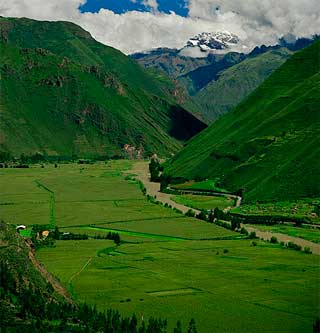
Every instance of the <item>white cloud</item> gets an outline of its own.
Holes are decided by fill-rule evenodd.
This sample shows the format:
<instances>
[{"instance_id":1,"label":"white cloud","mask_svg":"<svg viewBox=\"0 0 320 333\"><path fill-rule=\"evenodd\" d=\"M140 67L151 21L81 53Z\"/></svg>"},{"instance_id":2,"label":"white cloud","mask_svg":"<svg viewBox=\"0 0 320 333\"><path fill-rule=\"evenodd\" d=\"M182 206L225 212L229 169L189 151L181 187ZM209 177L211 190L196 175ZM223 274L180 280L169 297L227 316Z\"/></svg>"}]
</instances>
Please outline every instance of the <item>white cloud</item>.
<instances>
[{"instance_id":1,"label":"white cloud","mask_svg":"<svg viewBox=\"0 0 320 333\"><path fill-rule=\"evenodd\" d=\"M291 33L297 36L304 36L308 37L316 33L320 33L320 0L314 0L237 0L189 0L187 4L189 8L189 17L185 18L173 13L167 14L159 13L157 0L143 0L146 5L151 8L151 12L141 12L133 11L122 14L116 14L109 10L102 9L97 13L80 13L77 8L87 0L0 0L0 15L5 16L28 17L43 20L67 20L77 23L90 32L95 38L101 42L119 49L126 53L130 53L162 46L169 47L182 47L188 39L194 35L204 31L213 32L217 30L228 30L238 35L249 48L262 44L273 44L284 34Z\"/></svg>"},{"instance_id":2,"label":"white cloud","mask_svg":"<svg viewBox=\"0 0 320 333\"><path fill-rule=\"evenodd\" d=\"M152 12L157 13L158 11L158 4L156 0L143 0L142 3L145 6L151 8Z\"/></svg>"}]
</instances>

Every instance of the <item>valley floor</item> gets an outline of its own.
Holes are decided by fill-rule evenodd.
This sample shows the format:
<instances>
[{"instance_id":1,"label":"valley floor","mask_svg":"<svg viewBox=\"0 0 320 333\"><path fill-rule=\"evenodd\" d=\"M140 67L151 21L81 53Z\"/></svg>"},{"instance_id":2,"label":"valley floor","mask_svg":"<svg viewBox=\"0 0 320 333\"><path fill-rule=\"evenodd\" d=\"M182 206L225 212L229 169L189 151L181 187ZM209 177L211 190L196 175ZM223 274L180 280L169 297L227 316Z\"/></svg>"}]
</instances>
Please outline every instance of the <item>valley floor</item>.
<instances>
[{"instance_id":1,"label":"valley floor","mask_svg":"<svg viewBox=\"0 0 320 333\"><path fill-rule=\"evenodd\" d=\"M241 226L244 227L250 232L255 232L258 237L269 241L272 237L276 237L278 241L285 243L292 242L303 247L309 247L313 254L320 255L320 234L319 230L312 230L306 231L306 229L289 227L282 229L276 226L272 227L267 227L255 225L250 225L248 228L246 224ZM167 203L185 213L191 208L197 213L201 212L194 208L192 204L194 204L195 200L179 199L179 196L174 197L170 194L160 192L160 183L151 182L149 177L148 168L148 164L145 162L135 163L133 171L132 172L136 174L138 179L143 182L149 195L154 196L163 204ZM222 208L228 208L228 206L222 206ZM205 209L209 209L208 207L204 207ZM228 203L232 205L232 202Z\"/></svg>"},{"instance_id":2,"label":"valley floor","mask_svg":"<svg viewBox=\"0 0 320 333\"><path fill-rule=\"evenodd\" d=\"M148 182L147 172L139 173L147 164L124 161L112 161L107 164L101 163L92 165L62 164L55 168L51 165L26 169L1 169L0 174L0 200L1 218L13 224L47 224L52 218L61 231L87 234L91 236L99 234L104 235L110 231L119 232L122 241L119 247L109 240L92 239L75 241L57 241L55 247L37 250L37 256L47 269L58 277L75 299L97 305L99 309L115 308L128 315L134 312L140 320L153 316L168 319L170 332L177 320L181 320L184 328L193 316L199 332L311 332L314 321L319 312L318 296L320 279L319 256L311 255L282 248L278 245L257 241L256 247L252 242L231 231L175 212L171 209L148 202L142 194L138 182L123 174L138 174L151 195L156 195L157 199L185 211L189 208L172 202L169 195L158 193L157 184ZM36 183L40 182L54 193L54 210L50 209L50 194Z\"/></svg>"}]
</instances>

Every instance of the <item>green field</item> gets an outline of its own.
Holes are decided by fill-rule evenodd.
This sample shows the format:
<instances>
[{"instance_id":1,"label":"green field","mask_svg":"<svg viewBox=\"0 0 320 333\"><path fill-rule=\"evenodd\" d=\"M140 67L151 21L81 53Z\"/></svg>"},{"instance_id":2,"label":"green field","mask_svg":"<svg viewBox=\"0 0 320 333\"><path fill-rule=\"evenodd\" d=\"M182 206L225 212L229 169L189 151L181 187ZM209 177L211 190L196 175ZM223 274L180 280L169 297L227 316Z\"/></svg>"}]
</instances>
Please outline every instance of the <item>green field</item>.
<instances>
[{"instance_id":1,"label":"green field","mask_svg":"<svg viewBox=\"0 0 320 333\"><path fill-rule=\"evenodd\" d=\"M205 190L221 192L226 192L226 190L224 189L219 188L216 184L217 182L217 180L213 180L207 179L208 180L201 181L195 182L197 181L189 181L181 184L177 184L170 186L174 189L183 190Z\"/></svg>"},{"instance_id":2,"label":"green field","mask_svg":"<svg viewBox=\"0 0 320 333\"><path fill-rule=\"evenodd\" d=\"M268 215L266 216L275 215L284 217L301 218L308 218L311 224L320 224L320 218L319 213L317 209L320 205L320 198L314 198L310 199L299 200L291 202L287 201L283 202L263 203L259 203L250 205L248 204L244 204L239 207L231 209L231 212L246 215Z\"/></svg>"},{"instance_id":3,"label":"green field","mask_svg":"<svg viewBox=\"0 0 320 333\"><path fill-rule=\"evenodd\" d=\"M223 209L234 205L234 199L226 197L214 196L195 195L191 194L188 194L184 195L177 195L172 197L171 199L176 202L196 209L203 209L208 210L216 208Z\"/></svg>"},{"instance_id":4,"label":"green field","mask_svg":"<svg viewBox=\"0 0 320 333\"><path fill-rule=\"evenodd\" d=\"M55 248L43 248L37 251L37 256L52 273L56 275L76 299L97 305L99 309L115 308L126 314L136 313L139 319L151 316L168 318L170 332L178 319L186 326L191 317L195 317L199 332L311 332L313 323L319 311L319 257L281 248L280 246L258 241L255 247L250 240L239 239L239 234L199 220L185 217L167 208L149 202L143 197L137 182L125 180L120 171L130 169L131 162L114 161L107 164L101 163L92 165L60 164L55 168L51 165L26 169L0 169L0 218L16 224L50 223L50 194L36 185L35 180L39 181L55 194L55 222L61 230L92 235L102 234L111 231L119 231L122 241L119 247L109 240L57 241Z\"/></svg>"}]
</instances>

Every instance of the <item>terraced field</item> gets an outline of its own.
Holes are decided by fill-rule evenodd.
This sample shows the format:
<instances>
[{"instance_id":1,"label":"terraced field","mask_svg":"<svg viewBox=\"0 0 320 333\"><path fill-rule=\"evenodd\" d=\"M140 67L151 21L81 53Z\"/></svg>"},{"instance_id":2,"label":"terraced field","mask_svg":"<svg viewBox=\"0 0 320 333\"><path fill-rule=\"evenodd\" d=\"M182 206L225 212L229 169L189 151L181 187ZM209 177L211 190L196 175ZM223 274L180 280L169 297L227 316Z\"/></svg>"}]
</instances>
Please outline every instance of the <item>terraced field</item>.
<instances>
[{"instance_id":1,"label":"terraced field","mask_svg":"<svg viewBox=\"0 0 320 333\"><path fill-rule=\"evenodd\" d=\"M108 240L93 239L78 241L57 241L55 248L42 248L37 253L38 257L52 273L56 275L76 299L97 305L99 309L115 308L126 314L136 313L139 319L154 316L168 319L170 332L179 318L185 327L190 318L195 317L198 332L310 332L319 310L319 257L281 248L277 245L258 241L254 247L251 240L239 239L239 234L199 220L185 217L171 210L147 201L135 181L126 180L120 173L131 168L131 162L114 161L107 164L83 165L71 164L59 165L57 169L50 165L25 169L1 169L0 174L0 218L16 224L50 223L50 195L34 183L36 179L53 192L55 197L54 213L55 223L64 231L94 235L115 231L119 232L122 241L119 246Z\"/></svg>"}]
</instances>

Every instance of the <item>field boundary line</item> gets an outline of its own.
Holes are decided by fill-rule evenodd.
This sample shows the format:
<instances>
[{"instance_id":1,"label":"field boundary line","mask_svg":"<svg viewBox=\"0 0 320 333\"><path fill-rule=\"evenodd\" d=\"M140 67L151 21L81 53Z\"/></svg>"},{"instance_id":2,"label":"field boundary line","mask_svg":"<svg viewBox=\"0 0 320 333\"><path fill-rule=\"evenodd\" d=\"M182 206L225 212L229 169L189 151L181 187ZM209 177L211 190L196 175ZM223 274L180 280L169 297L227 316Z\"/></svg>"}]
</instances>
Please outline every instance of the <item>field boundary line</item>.
<instances>
[{"instance_id":1,"label":"field boundary line","mask_svg":"<svg viewBox=\"0 0 320 333\"><path fill-rule=\"evenodd\" d=\"M68 281L68 284L71 284L72 280L78 275L82 273L84 270L90 263L92 261L93 257L90 257L86 263L84 264L80 270L72 275Z\"/></svg>"},{"instance_id":2,"label":"field boundary line","mask_svg":"<svg viewBox=\"0 0 320 333\"><path fill-rule=\"evenodd\" d=\"M43 184L38 180L34 180L34 181L39 188L41 188L50 193L50 200L49 217L49 223L52 228L56 227L55 226L55 193Z\"/></svg>"}]
</instances>

